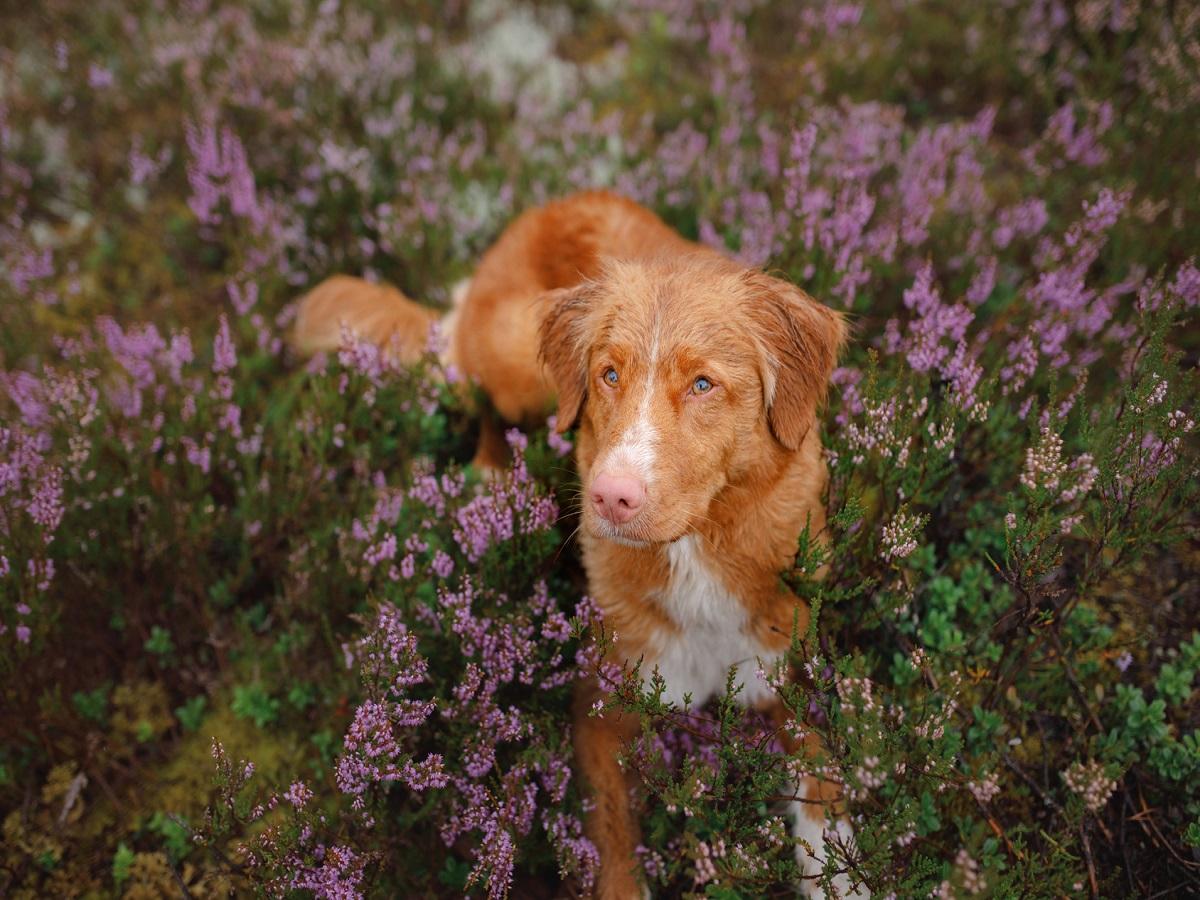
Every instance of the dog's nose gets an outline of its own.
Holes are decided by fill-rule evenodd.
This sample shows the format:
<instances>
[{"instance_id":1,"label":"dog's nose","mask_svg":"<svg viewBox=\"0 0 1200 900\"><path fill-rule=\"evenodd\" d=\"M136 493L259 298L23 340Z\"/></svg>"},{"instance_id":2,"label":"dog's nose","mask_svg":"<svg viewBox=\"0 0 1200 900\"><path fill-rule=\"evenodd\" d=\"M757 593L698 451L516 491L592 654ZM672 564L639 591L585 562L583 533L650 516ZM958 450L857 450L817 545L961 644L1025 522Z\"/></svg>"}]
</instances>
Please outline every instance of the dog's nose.
<instances>
[{"instance_id":1,"label":"dog's nose","mask_svg":"<svg viewBox=\"0 0 1200 900\"><path fill-rule=\"evenodd\" d=\"M593 480L590 493L592 502L599 515L617 525L627 523L639 513L645 501L645 486L641 480L628 475L602 473Z\"/></svg>"}]
</instances>

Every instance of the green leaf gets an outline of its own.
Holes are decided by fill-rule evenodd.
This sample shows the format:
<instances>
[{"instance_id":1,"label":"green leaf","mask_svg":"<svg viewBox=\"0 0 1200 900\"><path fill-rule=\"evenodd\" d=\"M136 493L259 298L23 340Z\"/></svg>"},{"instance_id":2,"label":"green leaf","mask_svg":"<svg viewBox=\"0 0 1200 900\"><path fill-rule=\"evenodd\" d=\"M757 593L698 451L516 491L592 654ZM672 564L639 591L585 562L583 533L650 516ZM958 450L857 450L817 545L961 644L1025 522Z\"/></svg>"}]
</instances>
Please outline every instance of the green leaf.
<instances>
[{"instance_id":1,"label":"green leaf","mask_svg":"<svg viewBox=\"0 0 1200 900\"><path fill-rule=\"evenodd\" d=\"M119 888L129 877L130 871L136 854L122 841L118 847L113 857L111 869L114 881Z\"/></svg>"},{"instance_id":2,"label":"green leaf","mask_svg":"<svg viewBox=\"0 0 1200 900\"><path fill-rule=\"evenodd\" d=\"M175 714L186 731L195 732L199 728L206 710L207 700L204 695L197 695L175 709Z\"/></svg>"},{"instance_id":3,"label":"green leaf","mask_svg":"<svg viewBox=\"0 0 1200 900\"><path fill-rule=\"evenodd\" d=\"M77 691L72 696L72 702L76 710L85 718L102 726L106 722L109 689L109 685L103 685L91 691Z\"/></svg>"},{"instance_id":4,"label":"green leaf","mask_svg":"<svg viewBox=\"0 0 1200 900\"><path fill-rule=\"evenodd\" d=\"M238 686L234 688L234 696L231 708L235 715L240 718L252 720L260 729L276 721L281 704L279 700L271 697L259 683L246 686Z\"/></svg>"},{"instance_id":5,"label":"green leaf","mask_svg":"<svg viewBox=\"0 0 1200 900\"><path fill-rule=\"evenodd\" d=\"M174 649L172 638L168 630L156 625L151 628L151 636L145 641L144 646L147 651L164 658L171 654Z\"/></svg>"}]
</instances>

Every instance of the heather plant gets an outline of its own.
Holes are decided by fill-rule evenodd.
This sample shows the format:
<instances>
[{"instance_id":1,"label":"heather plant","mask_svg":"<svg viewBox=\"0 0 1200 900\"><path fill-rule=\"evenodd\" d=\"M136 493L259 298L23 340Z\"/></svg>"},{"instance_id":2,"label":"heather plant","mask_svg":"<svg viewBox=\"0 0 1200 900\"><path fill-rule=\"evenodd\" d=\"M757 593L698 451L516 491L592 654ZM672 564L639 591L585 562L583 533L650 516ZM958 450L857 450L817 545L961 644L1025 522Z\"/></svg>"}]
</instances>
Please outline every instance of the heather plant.
<instances>
[{"instance_id":1,"label":"heather plant","mask_svg":"<svg viewBox=\"0 0 1200 900\"><path fill-rule=\"evenodd\" d=\"M1192 5L1157 1L981 4L639 0L633 3L200 3L48 4L5 17L0 65L0 894L14 895L584 896L597 866L571 757L571 687L590 674L607 689L594 714L637 711L643 727L622 758L638 775L639 861L654 896L789 897L802 877L788 821L795 784L812 774L842 784L857 839L831 833L823 881L844 870L878 896L1187 896L1200 888L1200 599L1196 547L1200 170L1194 164L1200 19ZM302 360L286 344L296 295L331 272L365 273L441 305L513 214L556 195L591 186L616 189L650 206L686 235L783 275L850 317L854 333L823 417L830 527L803 535L786 581L813 609L781 668L756 673L784 702L779 720L742 709L731 672L728 696L697 710L669 702L656 672L604 663L605 627L589 599L573 541L578 485L566 439L547 428L508 432L509 464L496 473L472 465L485 400L438 358L439 334L413 367L348 337L338 354Z\"/></svg>"}]
</instances>

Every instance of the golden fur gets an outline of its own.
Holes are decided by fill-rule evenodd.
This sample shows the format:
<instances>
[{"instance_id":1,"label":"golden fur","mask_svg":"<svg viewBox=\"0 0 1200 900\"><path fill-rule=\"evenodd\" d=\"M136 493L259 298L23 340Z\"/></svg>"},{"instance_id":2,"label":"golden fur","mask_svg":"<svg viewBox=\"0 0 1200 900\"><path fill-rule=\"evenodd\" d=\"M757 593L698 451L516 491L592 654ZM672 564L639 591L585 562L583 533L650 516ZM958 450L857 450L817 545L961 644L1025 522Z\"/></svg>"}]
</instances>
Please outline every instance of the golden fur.
<instances>
[{"instance_id":1,"label":"golden fur","mask_svg":"<svg viewBox=\"0 0 1200 900\"><path fill-rule=\"evenodd\" d=\"M581 540L590 593L599 604L621 661L642 661L645 672L693 637L688 630L705 627L674 609L666 598L680 595L680 577L699 578L720 617L731 612L720 604L741 604L730 621L745 621L738 639L768 656L785 653L796 614L805 628L809 610L781 581L805 524L817 535L826 522L821 498L827 476L815 417L847 331L842 318L793 286L682 238L647 209L605 192L587 192L526 212L514 221L486 254L451 322L449 359L481 385L500 417L510 423L537 424L556 406L559 430L578 427L577 462L584 493ZM578 768L597 801L586 825L602 856L597 896L622 899L641 894L633 853L639 833L629 806L628 781L616 762L622 744L640 728L633 715L588 715L599 688L592 681L577 691L574 729ZM393 290L338 276L320 285L302 301L295 342L307 350L334 348L344 327L382 344L392 341L406 355L421 346L433 315ZM629 522L610 521L591 491L602 470L644 486L644 501ZM836 805L837 787L810 779L798 789L808 799ZM822 806L808 805L808 815L823 822ZM677 573L680 558L696 571ZM482 462L495 462L495 454L484 450Z\"/></svg>"}]
</instances>

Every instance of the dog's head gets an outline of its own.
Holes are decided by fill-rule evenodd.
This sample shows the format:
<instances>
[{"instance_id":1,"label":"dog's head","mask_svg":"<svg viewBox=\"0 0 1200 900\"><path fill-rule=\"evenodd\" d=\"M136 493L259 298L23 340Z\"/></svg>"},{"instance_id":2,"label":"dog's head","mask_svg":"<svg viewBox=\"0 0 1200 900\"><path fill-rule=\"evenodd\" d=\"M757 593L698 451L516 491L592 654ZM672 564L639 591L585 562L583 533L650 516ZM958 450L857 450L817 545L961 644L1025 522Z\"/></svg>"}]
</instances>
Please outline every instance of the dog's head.
<instances>
[{"instance_id":1,"label":"dog's head","mask_svg":"<svg viewBox=\"0 0 1200 900\"><path fill-rule=\"evenodd\" d=\"M765 461L798 449L813 426L847 329L842 317L788 283L720 258L700 254L653 262L608 261L597 280L545 295L541 331L541 354L558 394L558 429L565 430L579 421L579 461L583 485L583 521L591 535L639 545L676 540L706 518L711 502L726 485L744 479Z\"/></svg>"}]
</instances>

